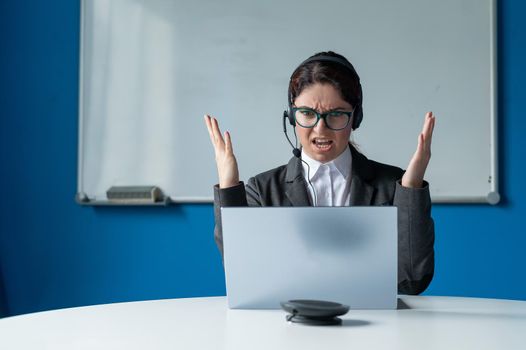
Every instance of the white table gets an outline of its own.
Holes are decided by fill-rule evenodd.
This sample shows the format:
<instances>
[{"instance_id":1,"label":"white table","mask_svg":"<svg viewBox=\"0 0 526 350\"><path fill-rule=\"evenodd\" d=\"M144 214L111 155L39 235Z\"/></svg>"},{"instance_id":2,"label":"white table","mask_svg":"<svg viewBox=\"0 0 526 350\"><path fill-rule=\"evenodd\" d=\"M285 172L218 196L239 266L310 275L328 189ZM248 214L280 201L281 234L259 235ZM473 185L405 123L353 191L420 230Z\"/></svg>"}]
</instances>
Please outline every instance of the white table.
<instances>
[{"instance_id":1,"label":"white table","mask_svg":"<svg viewBox=\"0 0 526 350\"><path fill-rule=\"evenodd\" d=\"M316 327L285 322L285 312L278 310L228 310L225 297L180 299L111 304L58 310L24 315L0 320L0 349L213 349L443 349L526 349L526 302L489 299L440 297L404 296L400 298L409 309L391 310L352 310L344 316L342 326Z\"/></svg>"}]
</instances>

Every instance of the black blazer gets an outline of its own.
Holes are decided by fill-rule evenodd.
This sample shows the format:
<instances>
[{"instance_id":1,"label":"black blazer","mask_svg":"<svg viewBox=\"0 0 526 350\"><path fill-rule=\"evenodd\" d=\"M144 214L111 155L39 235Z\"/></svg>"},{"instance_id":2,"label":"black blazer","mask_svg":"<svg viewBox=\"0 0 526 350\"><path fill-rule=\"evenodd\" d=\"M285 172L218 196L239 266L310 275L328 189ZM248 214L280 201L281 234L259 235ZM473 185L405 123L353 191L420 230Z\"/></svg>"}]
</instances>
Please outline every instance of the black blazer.
<instances>
[{"instance_id":1,"label":"black blazer","mask_svg":"<svg viewBox=\"0 0 526 350\"><path fill-rule=\"evenodd\" d=\"M419 189L402 187L400 181L405 171L399 168L369 160L351 145L352 158L351 191L350 206L359 206L393 205L398 208L398 291L402 294L418 294L424 291L431 281L434 273L434 223L431 217L431 203L428 183L424 182L424 187ZM249 179L246 188L241 181L237 186L219 190L218 185L214 186L215 242L223 255L223 245L220 207L235 206L312 206L303 172L301 160L294 156L287 164L260 174Z\"/></svg>"}]
</instances>

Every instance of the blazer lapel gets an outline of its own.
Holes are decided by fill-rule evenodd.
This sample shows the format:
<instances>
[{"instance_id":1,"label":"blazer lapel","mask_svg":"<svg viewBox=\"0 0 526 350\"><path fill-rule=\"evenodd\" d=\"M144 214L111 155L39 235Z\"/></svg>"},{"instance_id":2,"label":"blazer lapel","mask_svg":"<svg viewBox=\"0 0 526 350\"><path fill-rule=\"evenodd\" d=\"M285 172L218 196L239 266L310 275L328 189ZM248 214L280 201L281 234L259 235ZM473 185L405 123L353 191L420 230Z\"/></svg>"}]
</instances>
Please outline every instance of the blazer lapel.
<instances>
[{"instance_id":1,"label":"blazer lapel","mask_svg":"<svg viewBox=\"0 0 526 350\"><path fill-rule=\"evenodd\" d=\"M310 198L307 191L306 184L305 180L302 174L302 169L301 162L298 158L294 157L288 162L285 182L286 180L286 184L285 194L293 206L312 206Z\"/></svg>"},{"instance_id":2,"label":"blazer lapel","mask_svg":"<svg viewBox=\"0 0 526 350\"><path fill-rule=\"evenodd\" d=\"M352 153L352 164L351 187L350 192L351 190L350 206L371 206L375 191L375 188L367 182L373 177L371 166L370 168L368 159L357 151L352 145L349 145Z\"/></svg>"},{"instance_id":3,"label":"blazer lapel","mask_svg":"<svg viewBox=\"0 0 526 350\"><path fill-rule=\"evenodd\" d=\"M363 181L361 177L353 174L351 180L351 189L350 206L367 206L371 205L374 192L374 187Z\"/></svg>"}]
</instances>

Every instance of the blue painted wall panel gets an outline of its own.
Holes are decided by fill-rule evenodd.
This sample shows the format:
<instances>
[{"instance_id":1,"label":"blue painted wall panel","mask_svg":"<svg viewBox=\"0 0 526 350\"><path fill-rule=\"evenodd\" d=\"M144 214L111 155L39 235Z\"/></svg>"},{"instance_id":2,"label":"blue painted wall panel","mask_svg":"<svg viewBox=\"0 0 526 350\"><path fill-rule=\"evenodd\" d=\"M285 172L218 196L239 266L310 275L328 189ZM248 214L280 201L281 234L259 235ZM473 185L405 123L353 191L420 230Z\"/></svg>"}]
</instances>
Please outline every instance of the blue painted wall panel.
<instances>
[{"instance_id":1,"label":"blue painted wall panel","mask_svg":"<svg viewBox=\"0 0 526 350\"><path fill-rule=\"evenodd\" d=\"M77 125L79 3L75 1L4 1L0 2L0 154L2 193L0 208L0 314L17 314L73 306L147 299L223 295L225 290L221 261L213 241L213 214L211 205L183 205L166 208L103 208L81 207L75 204L77 155ZM502 0L499 7L500 162L503 203L495 207L483 205L436 205L433 210L436 223L436 276L426 294L491 297L526 300L526 259L522 251L526 241L523 218L526 214L526 198L524 156L526 133L524 112L526 45L526 27L521 15L526 12L526 4L518 0Z\"/></svg>"}]
</instances>

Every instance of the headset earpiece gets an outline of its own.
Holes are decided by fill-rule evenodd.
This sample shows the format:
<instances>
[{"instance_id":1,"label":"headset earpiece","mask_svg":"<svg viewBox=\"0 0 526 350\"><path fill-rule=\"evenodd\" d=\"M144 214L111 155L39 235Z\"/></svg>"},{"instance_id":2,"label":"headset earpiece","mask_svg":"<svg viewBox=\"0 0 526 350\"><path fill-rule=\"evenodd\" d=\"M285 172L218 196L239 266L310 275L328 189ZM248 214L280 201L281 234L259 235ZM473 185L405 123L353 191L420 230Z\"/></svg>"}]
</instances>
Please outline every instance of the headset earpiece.
<instances>
[{"instance_id":1,"label":"headset earpiece","mask_svg":"<svg viewBox=\"0 0 526 350\"><path fill-rule=\"evenodd\" d=\"M290 110L288 111L284 111L284 118L288 119L290 125L294 126L296 125L295 122L293 115Z\"/></svg>"},{"instance_id":2,"label":"headset earpiece","mask_svg":"<svg viewBox=\"0 0 526 350\"><path fill-rule=\"evenodd\" d=\"M352 128L353 130L357 129L360 125L363 118L363 113L361 105L357 105L354 111L353 116Z\"/></svg>"}]
</instances>

